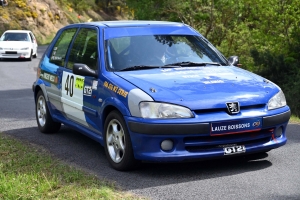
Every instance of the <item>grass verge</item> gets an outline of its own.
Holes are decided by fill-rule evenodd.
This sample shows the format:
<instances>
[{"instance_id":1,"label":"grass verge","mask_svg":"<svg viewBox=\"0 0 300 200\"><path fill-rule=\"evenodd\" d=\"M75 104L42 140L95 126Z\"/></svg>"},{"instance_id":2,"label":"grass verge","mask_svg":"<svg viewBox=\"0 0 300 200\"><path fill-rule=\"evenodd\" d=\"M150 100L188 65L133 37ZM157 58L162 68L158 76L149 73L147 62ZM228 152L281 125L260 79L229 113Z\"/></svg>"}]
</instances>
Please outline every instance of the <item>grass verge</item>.
<instances>
[{"instance_id":1,"label":"grass verge","mask_svg":"<svg viewBox=\"0 0 300 200\"><path fill-rule=\"evenodd\" d=\"M292 115L291 116L291 117L289 121L291 123L293 123L300 124L300 118L298 116Z\"/></svg>"},{"instance_id":2,"label":"grass verge","mask_svg":"<svg viewBox=\"0 0 300 200\"><path fill-rule=\"evenodd\" d=\"M117 199L129 199L143 199L128 193L122 192L115 187L114 184L107 181L101 181L96 177L87 174L81 171L63 163L53 158L43 150L30 144L24 144L17 140L0 133L0 199Z\"/></svg>"}]
</instances>

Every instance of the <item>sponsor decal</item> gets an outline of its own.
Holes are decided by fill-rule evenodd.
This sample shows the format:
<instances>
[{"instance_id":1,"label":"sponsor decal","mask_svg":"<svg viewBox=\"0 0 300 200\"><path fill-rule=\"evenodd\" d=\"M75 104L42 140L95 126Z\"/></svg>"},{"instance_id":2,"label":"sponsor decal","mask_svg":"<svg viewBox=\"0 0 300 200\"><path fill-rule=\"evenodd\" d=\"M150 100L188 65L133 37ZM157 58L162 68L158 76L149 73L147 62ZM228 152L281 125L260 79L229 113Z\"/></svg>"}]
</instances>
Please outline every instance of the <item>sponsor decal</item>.
<instances>
[{"instance_id":1,"label":"sponsor decal","mask_svg":"<svg viewBox=\"0 0 300 200\"><path fill-rule=\"evenodd\" d=\"M58 79L57 75L47 72L43 70L41 70L40 75L39 75L41 79L46 80L44 81L49 81L51 83L56 84L58 83Z\"/></svg>"},{"instance_id":2,"label":"sponsor decal","mask_svg":"<svg viewBox=\"0 0 300 200\"><path fill-rule=\"evenodd\" d=\"M75 88L82 90L83 90L84 82L84 78L76 77L75 82Z\"/></svg>"},{"instance_id":3,"label":"sponsor decal","mask_svg":"<svg viewBox=\"0 0 300 200\"><path fill-rule=\"evenodd\" d=\"M226 103L229 114L236 114L240 112L240 107L238 102L228 102Z\"/></svg>"},{"instance_id":4,"label":"sponsor decal","mask_svg":"<svg viewBox=\"0 0 300 200\"><path fill-rule=\"evenodd\" d=\"M260 121L255 121L257 122L253 122L253 127L257 127L260 126Z\"/></svg>"},{"instance_id":5,"label":"sponsor decal","mask_svg":"<svg viewBox=\"0 0 300 200\"><path fill-rule=\"evenodd\" d=\"M106 80L103 85L104 87L118 94L119 95L124 97L125 98L127 97L128 93L128 92L121 88L112 84L107 82Z\"/></svg>"},{"instance_id":6,"label":"sponsor decal","mask_svg":"<svg viewBox=\"0 0 300 200\"><path fill-rule=\"evenodd\" d=\"M94 80L93 79L92 88L93 90L97 90L98 81Z\"/></svg>"},{"instance_id":7,"label":"sponsor decal","mask_svg":"<svg viewBox=\"0 0 300 200\"><path fill-rule=\"evenodd\" d=\"M244 123L240 124L236 124L224 126L218 126L212 127L212 131L211 129L212 132L217 132L231 130L238 130L248 128L250 127L250 123Z\"/></svg>"},{"instance_id":8,"label":"sponsor decal","mask_svg":"<svg viewBox=\"0 0 300 200\"><path fill-rule=\"evenodd\" d=\"M211 123L211 135L215 135L228 134L244 132L251 131L256 131L261 129L262 125L262 119L260 118L255 118L251 119L247 119L235 121L221 122L219 122Z\"/></svg>"},{"instance_id":9,"label":"sponsor decal","mask_svg":"<svg viewBox=\"0 0 300 200\"><path fill-rule=\"evenodd\" d=\"M62 57L54 56L53 57L52 55L51 60L62 60Z\"/></svg>"},{"instance_id":10,"label":"sponsor decal","mask_svg":"<svg viewBox=\"0 0 300 200\"><path fill-rule=\"evenodd\" d=\"M91 96L92 94L92 87L90 86L84 86L83 94L87 96Z\"/></svg>"}]
</instances>

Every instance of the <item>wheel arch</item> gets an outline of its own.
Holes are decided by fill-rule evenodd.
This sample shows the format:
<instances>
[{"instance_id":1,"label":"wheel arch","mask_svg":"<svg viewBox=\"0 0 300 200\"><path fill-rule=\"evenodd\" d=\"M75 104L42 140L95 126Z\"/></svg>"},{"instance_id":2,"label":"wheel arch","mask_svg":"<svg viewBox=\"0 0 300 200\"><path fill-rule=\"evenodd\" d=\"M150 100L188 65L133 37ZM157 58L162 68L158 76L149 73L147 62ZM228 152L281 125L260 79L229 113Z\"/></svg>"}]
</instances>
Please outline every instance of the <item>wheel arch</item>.
<instances>
[{"instance_id":1,"label":"wheel arch","mask_svg":"<svg viewBox=\"0 0 300 200\"><path fill-rule=\"evenodd\" d=\"M43 84L37 84L34 89L34 97L36 102L36 97L39 91L42 90L43 93L46 101L48 102L48 97L46 92L45 85Z\"/></svg>"},{"instance_id":2,"label":"wheel arch","mask_svg":"<svg viewBox=\"0 0 300 200\"><path fill-rule=\"evenodd\" d=\"M125 121L124 115L125 116L131 116L131 114L129 110L124 104L123 102L116 98L111 97L106 99L105 99L101 107L100 112L101 118L102 130L104 133L105 126L104 128L105 121L109 113L113 111L114 110L118 111L123 117Z\"/></svg>"},{"instance_id":3,"label":"wheel arch","mask_svg":"<svg viewBox=\"0 0 300 200\"><path fill-rule=\"evenodd\" d=\"M109 114L110 113L113 111L118 111L123 117L123 114L116 106L112 105L108 105L103 109L102 113L102 117L101 120L103 132L104 133L105 126L104 128L105 121L107 117Z\"/></svg>"}]
</instances>

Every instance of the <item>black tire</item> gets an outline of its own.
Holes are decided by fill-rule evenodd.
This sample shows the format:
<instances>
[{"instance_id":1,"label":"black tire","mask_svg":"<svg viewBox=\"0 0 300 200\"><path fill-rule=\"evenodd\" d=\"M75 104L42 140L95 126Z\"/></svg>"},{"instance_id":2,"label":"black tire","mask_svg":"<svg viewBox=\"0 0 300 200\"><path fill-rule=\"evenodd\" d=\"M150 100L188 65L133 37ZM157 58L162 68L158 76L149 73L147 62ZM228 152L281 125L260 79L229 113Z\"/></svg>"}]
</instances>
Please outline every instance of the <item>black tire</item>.
<instances>
[{"instance_id":1,"label":"black tire","mask_svg":"<svg viewBox=\"0 0 300 200\"><path fill-rule=\"evenodd\" d=\"M33 50L31 50L31 53L29 58L26 60L31 61L32 61L33 54L32 56L33 52Z\"/></svg>"},{"instance_id":2,"label":"black tire","mask_svg":"<svg viewBox=\"0 0 300 200\"><path fill-rule=\"evenodd\" d=\"M58 132L61 126L61 123L53 121L48 108L47 103L42 91L41 90L37 93L36 100L35 108L36 112L36 118L39 130L43 133L54 133Z\"/></svg>"},{"instance_id":3,"label":"black tire","mask_svg":"<svg viewBox=\"0 0 300 200\"><path fill-rule=\"evenodd\" d=\"M110 112L107 117L105 121L104 128L104 145L106 156L108 160L110 165L115 169L119 171L126 171L130 170L135 169L140 166L140 162L134 158L132 146L130 136L125 122L122 115L118 111L114 110L114 111ZM115 127L115 129L112 128Z\"/></svg>"},{"instance_id":4,"label":"black tire","mask_svg":"<svg viewBox=\"0 0 300 200\"><path fill-rule=\"evenodd\" d=\"M37 50L36 52L33 56L33 58L37 58L38 55Z\"/></svg>"}]
</instances>

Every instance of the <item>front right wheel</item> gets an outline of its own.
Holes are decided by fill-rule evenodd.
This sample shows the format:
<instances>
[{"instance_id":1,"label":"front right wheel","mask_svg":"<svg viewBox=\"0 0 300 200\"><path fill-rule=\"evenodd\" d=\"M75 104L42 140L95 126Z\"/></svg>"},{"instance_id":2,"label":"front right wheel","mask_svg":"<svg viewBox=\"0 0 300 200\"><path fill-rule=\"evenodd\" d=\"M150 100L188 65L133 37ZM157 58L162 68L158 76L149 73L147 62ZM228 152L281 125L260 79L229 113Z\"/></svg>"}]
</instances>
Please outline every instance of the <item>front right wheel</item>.
<instances>
[{"instance_id":1,"label":"front right wheel","mask_svg":"<svg viewBox=\"0 0 300 200\"><path fill-rule=\"evenodd\" d=\"M133 169L139 166L139 162L134 158L132 146L130 136L128 132L127 127L124 120L122 115L116 110L109 113L105 121L104 132L105 150L106 156L111 166L115 169L120 171L124 171Z\"/></svg>"}]
</instances>

